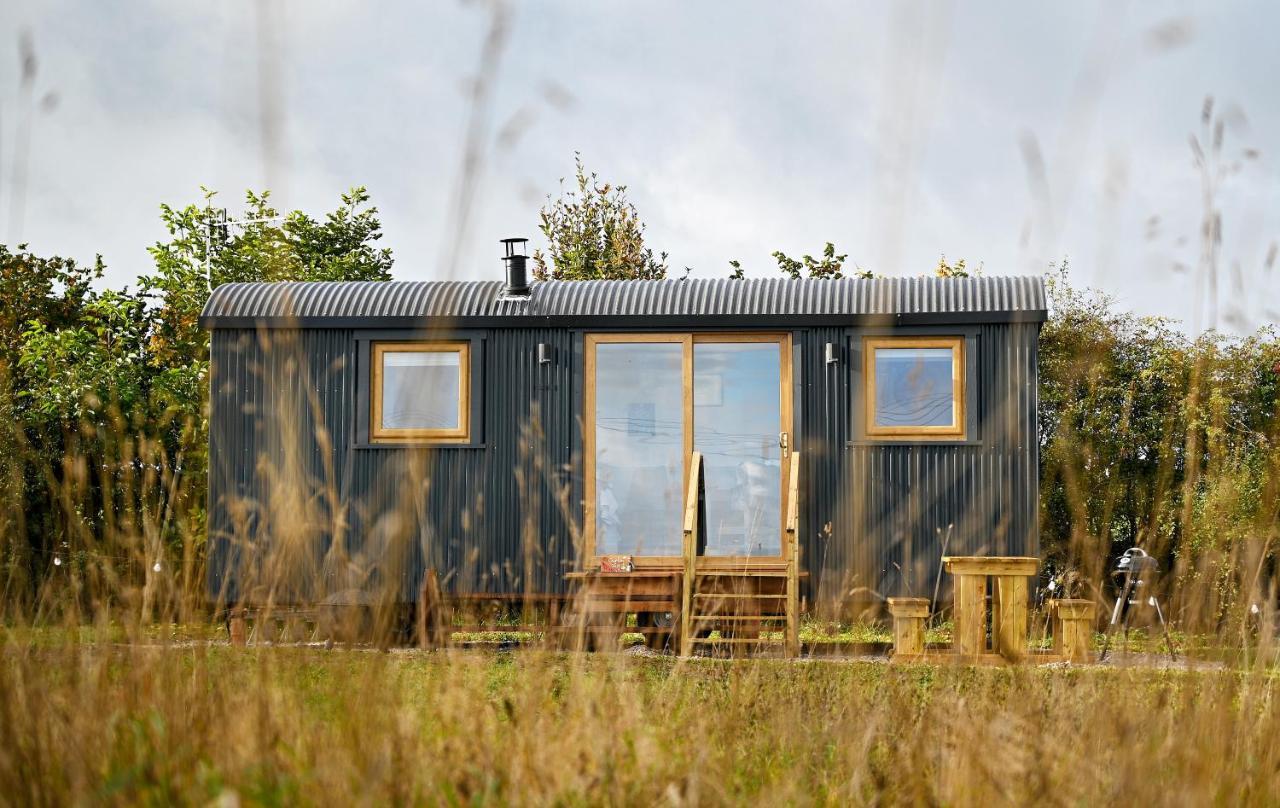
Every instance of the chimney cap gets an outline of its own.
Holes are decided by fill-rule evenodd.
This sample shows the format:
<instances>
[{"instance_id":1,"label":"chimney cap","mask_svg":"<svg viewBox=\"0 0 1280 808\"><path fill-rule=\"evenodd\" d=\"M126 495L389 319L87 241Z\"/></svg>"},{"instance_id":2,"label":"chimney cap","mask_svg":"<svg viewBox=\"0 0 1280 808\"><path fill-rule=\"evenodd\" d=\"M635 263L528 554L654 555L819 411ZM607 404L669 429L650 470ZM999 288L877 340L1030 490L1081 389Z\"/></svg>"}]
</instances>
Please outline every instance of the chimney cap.
<instances>
[{"instance_id":1,"label":"chimney cap","mask_svg":"<svg viewBox=\"0 0 1280 808\"><path fill-rule=\"evenodd\" d=\"M504 258L509 258L519 254L523 254L523 247L529 240L524 237L510 237L499 240L505 245L505 253ZM522 245L521 251L517 253L516 244Z\"/></svg>"}]
</instances>

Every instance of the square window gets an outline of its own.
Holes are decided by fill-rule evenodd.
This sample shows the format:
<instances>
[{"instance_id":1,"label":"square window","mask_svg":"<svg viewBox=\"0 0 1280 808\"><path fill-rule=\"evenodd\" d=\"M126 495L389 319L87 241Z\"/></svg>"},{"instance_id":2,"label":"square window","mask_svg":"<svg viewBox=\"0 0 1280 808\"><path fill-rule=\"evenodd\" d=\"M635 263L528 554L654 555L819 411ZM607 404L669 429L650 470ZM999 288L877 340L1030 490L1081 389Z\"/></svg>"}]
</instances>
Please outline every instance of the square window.
<instances>
[{"instance_id":1,"label":"square window","mask_svg":"<svg viewBox=\"0 0 1280 808\"><path fill-rule=\"evenodd\" d=\"M467 342L415 342L411 343L374 343L372 353L372 396L370 437L375 441L428 441L466 442L470 435L470 348Z\"/></svg>"},{"instance_id":2,"label":"square window","mask_svg":"<svg viewBox=\"0 0 1280 808\"><path fill-rule=\"evenodd\" d=\"M962 337L888 337L866 339L864 344L865 416L865 434L870 437L963 439L965 433L964 380L964 341Z\"/></svg>"}]
</instances>

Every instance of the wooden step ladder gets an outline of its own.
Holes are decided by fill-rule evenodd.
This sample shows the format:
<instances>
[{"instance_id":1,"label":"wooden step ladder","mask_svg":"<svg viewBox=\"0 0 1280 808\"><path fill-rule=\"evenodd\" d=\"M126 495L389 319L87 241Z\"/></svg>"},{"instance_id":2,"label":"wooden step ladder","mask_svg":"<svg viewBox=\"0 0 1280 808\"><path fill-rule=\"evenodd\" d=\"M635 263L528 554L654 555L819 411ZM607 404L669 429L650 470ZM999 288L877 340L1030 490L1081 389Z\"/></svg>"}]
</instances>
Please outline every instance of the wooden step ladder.
<instances>
[{"instance_id":1,"label":"wooden step ladder","mask_svg":"<svg viewBox=\"0 0 1280 808\"><path fill-rule=\"evenodd\" d=\"M705 532L703 508L703 461L701 453L694 451L686 496L683 532L683 582L681 621L681 656L692 656L696 645L729 646L758 646L772 641L763 634L782 630L784 656L791 658L799 656L799 594L798 589L800 554L797 538L798 516L797 499L799 471L799 452L792 452L790 459L782 561L772 565L728 566L698 555L699 537ZM713 630L722 636L714 639L709 635Z\"/></svg>"}]
</instances>

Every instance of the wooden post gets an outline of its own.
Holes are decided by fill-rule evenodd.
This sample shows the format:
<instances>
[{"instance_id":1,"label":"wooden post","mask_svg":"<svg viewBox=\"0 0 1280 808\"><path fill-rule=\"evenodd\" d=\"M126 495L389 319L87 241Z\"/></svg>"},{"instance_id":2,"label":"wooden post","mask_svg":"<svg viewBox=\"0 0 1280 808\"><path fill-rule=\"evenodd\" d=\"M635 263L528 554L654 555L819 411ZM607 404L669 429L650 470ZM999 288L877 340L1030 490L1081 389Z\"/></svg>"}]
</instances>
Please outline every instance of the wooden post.
<instances>
[{"instance_id":1,"label":"wooden post","mask_svg":"<svg viewBox=\"0 0 1280 808\"><path fill-rule=\"evenodd\" d=\"M924 653L924 624L929 612L929 600L924 598L892 597L887 600L890 613L893 618L894 638L893 656L917 656Z\"/></svg>"},{"instance_id":2,"label":"wooden post","mask_svg":"<svg viewBox=\"0 0 1280 808\"><path fill-rule=\"evenodd\" d=\"M547 628L543 635L545 645L552 648L559 647L562 632L561 621L562 600L558 598L548 601L547 622Z\"/></svg>"},{"instance_id":3,"label":"wooden post","mask_svg":"<svg viewBox=\"0 0 1280 808\"><path fill-rule=\"evenodd\" d=\"M696 572L697 536L699 525L698 503L701 468L701 453L693 452L691 460L683 527L683 561L680 654L684 657L692 656L694 635L693 622L694 613L693 602L694 587Z\"/></svg>"},{"instance_id":4,"label":"wooden post","mask_svg":"<svg viewBox=\"0 0 1280 808\"><path fill-rule=\"evenodd\" d=\"M682 572L673 573L672 587L673 614L672 625L672 631L668 646L673 651L683 651L683 630L684 622L683 613L684 603L683 596L684 588Z\"/></svg>"},{"instance_id":5,"label":"wooden post","mask_svg":"<svg viewBox=\"0 0 1280 808\"><path fill-rule=\"evenodd\" d=\"M415 634L419 648L425 650L431 647L431 639L429 635L428 604L429 595L428 578L430 569L421 581L418 593L418 600L416 605Z\"/></svg>"},{"instance_id":6,"label":"wooden post","mask_svg":"<svg viewBox=\"0 0 1280 808\"><path fill-rule=\"evenodd\" d=\"M800 653L799 628L799 578L801 555L798 537L798 498L800 462L800 452L792 452L790 468L786 524L787 559L785 656L789 658L797 658Z\"/></svg>"},{"instance_id":7,"label":"wooden post","mask_svg":"<svg viewBox=\"0 0 1280 808\"><path fill-rule=\"evenodd\" d=\"M1092 601L1081 599L1062 599L1050 601L1050 609L1053 616L1053 651L1072 662L1087 662L1092 660L1092 643L1093 625L1096 607Z\"/></svg>"},{"instance_id":8,"label":"wooden post","mask_svg":"<svg viewBox=\"0 0 1280 808\"><path fill-rule=\"evenodd\" d=\"M956 653L963 656L975 656L986 652L986 575L959 573L955 575L953 624L953 647Z\"/></svg>"},{"instance_id":9,"label":"wooden post","mask_svg":"<svg viewBox=\"0 0 1280 808\"><path fill-rule=\"evenodd\" d=\"M419 592L417 631L419 647L425 650L440 645L445 641L440 588L436 569L430 567L425 573Z\"/></svg>"},{"instance_id":10,"label":"wooden post","mask_svg":"<svg viewBox=\"0 0 1280 808\"><path fill-rule=\"evenodd\" d=\"M992 621L992 634L994 650L1009 661L1017 661L1022 658L1026 650L1028 589L1026 577L1021 575L1000 575L994 577Z\"/></svg>"},{"instance_id":11,"label":"wooden post","mask_svg":"<svg viewBox=\"0 0 1280 808\"><path fill-rule=\"evenodd\" d=\"M230 614L229 625L230 641L233 646L242 646L246 645L247 639L247 624L244 608L237 606L232 609Z\"/></svg>"}]
</instances>

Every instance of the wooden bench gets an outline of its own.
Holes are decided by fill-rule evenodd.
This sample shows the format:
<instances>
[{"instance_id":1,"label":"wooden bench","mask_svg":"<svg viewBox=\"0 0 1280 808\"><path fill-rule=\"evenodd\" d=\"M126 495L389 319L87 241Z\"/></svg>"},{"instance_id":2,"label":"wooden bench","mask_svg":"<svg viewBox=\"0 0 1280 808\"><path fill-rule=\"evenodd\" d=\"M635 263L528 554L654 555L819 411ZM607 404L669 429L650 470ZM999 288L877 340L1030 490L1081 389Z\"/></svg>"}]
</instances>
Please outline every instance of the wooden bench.
<instances>
[{"instance_id":1,"label":"wooden bench","mask_svg":"<svg viewBox=\"0 0 1280 808\"><path fill-rule=\"evenodd\" d=\"M682 585L682 574L680 570L660 569L625 572L580 571L567 573L565 577L570 586L570 611L564 622L564 631L569 634L580 632L589 646L613 643L623 633L640 633L650 647L662 647L679 634ZM660 625L655 621L646 622L644 618L670 613L670 624ZM626 617L631 614L637 615L637 626L626 626Z\"/></svg>"}]
</instances>

